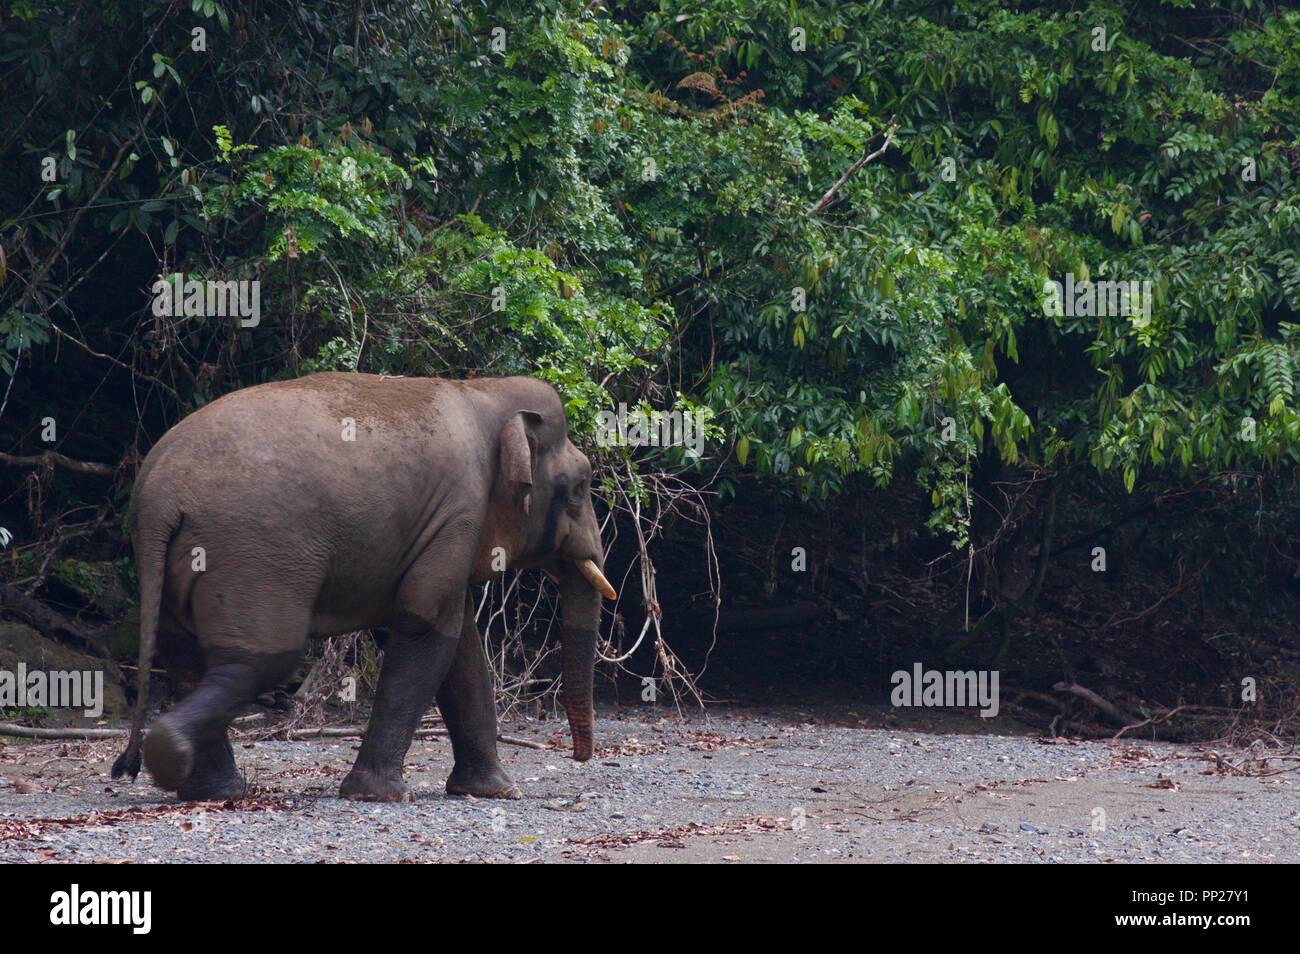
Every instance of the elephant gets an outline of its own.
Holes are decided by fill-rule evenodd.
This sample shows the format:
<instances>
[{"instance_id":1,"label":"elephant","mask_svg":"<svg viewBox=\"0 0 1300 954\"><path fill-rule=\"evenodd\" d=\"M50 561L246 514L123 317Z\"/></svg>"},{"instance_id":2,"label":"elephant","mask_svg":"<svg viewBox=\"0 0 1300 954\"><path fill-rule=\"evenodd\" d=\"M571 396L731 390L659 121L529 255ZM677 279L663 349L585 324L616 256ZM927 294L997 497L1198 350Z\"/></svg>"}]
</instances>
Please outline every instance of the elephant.
<instances>
[{"instance_id":1,"label":"elephant","mask_svg":"<svg viewBox=\"0 0 1300 954\"><path fill-rule=\"evenodd\" d=\"M328 372L234 390L188 416L168 431L148 453L135 482L128 521L139 579L140 637L137 698L127 746L113 766L112 777L138 776L142 760L157 786L185 800L228 799L244 793L229 738L229 721L296 670L309 639L374 628L385 632L382 665L371 716L354 764L338 790L345 799L410 801L402 765L420 720L435 698L450 737L455 764L445 786L448 794L503 798L523 796L498 761L494 687L475 622L472 584L494 578L503 568L541 569L558 582L561 606L562 696L577 762L593 753L592 683L602 598L617 598L604 573L603 544L592 500L590 462L569 440L563 403L549 383L530 377L443 379ZM143 733L155 644L163 665L189 692Z\"/></svg>"}]
</instances>

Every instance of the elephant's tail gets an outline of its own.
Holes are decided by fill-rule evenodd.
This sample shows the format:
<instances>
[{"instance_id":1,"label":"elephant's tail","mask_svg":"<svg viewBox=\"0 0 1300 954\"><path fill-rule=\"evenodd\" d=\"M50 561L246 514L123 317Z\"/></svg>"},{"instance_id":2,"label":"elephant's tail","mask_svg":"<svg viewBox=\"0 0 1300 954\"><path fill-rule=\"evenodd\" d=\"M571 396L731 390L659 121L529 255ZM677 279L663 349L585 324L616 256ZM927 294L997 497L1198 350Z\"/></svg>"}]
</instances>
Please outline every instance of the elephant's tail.
<instances>
[{"instance_id":1,"label":"elephant's tail","mask_svg":"<svg viewBox=\"0 0 1300 954\"><path fill-rule=\"evenodd\" d=\"M137 680L137 695L127 747L114 762L111 772L113 779L127 774L134 780L141 769L143 732L149 697L150 673L154 657L164 582L167 551L172 539L180 527L182 516L178 513L174 517L155 523L137 517L134 535L135 555L140 595L140 635Z\"/></svg>"}]
</instances>

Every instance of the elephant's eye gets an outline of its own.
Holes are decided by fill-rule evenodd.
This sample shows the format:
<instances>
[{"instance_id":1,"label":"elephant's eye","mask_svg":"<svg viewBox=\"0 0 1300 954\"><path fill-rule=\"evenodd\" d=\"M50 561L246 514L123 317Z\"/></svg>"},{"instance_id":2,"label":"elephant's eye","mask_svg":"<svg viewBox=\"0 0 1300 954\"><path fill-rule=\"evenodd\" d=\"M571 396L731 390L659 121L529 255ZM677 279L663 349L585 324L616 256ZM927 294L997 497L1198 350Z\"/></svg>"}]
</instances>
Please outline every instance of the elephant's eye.
<instances>
[{"instance_id":1,"label":"elephant's eye","mask_svg":"<svg viewBox=\"0 0 1300 954\"><path fill-rule=\"evenodd\" d=\"M590 492L587 482L580 480L573 483L569 492L569 508L576 511Z\"/></svg>"}]
</instances>

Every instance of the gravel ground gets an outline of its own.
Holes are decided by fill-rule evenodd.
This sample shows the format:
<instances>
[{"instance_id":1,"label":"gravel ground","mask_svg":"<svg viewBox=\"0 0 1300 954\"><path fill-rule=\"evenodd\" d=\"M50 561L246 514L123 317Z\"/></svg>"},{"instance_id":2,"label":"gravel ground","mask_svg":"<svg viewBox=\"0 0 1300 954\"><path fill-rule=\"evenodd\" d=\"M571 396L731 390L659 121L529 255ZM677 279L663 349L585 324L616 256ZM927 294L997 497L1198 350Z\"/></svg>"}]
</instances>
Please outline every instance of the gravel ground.
<instances>
[{"instance_id":1,"label":"gravel ground","mask_svg":"<svg viewBox=\"0 0 1300 954\"><path fill-rule=\"evenodd\" d=\"M179 803L167 800L142 777L134 786L109 780L108 768L121 743L30 743L10 738L0 750L0 862L65 861L338 862L531 861L614 862L1294 862L1300 859L1300 803L1295 772L1261 778L1224 775L1191 748L1139 741L1076 742L987 733L980 720L896 721L892 713L871 720L815 719L805 713L712 708L709 713L666 718L652 711L605 710L598 713L598 757L583 766L570 761L561 722L504 725L506 733L566 747L547 751L502 745L504 763L526 794L520 802L449 799L441 790L452 761L446 739L417 740L407 760L407 781L418 796L413 804L379 805L342 801L334 793L354 756L357 740L243 743L236 755L254 786L254 797L241 803ZM1245 755L1219 750L1234 763Z\"/></svg>"}]
</instances>

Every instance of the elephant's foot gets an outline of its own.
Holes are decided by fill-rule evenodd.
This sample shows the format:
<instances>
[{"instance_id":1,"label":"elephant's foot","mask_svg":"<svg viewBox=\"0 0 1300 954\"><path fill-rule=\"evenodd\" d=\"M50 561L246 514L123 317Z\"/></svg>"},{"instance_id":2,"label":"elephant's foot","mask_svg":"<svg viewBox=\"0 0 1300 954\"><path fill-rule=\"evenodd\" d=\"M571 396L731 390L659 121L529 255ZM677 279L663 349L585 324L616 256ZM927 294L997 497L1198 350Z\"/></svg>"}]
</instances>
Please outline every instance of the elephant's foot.
<instances>
[{"instance_id":1,"label":"elephant's foot","mask_svg":"<svg viewBox=\"0 0 1300 954\"><path fill-rule=\"evenodd\" d=\"M177 797L182 801L236 801L244 798L248 790L248 785L242 777L237 775L231 778L209 779L197 779L193 776L184 783L177 792Z\"/></svg>"},{"instance_id":2,"label":"elephant's foot","mask_svg":"<svg viewBox=\"0 0 1300 954\"><path fill-rule=\"evenodd\" d=\"M224 801L241 799L246 795L248 786L236 769L232 748L227 738L223 736L217 738L200 741L195 750L193 768L189 776L179 788L177 794L180 799L187 801Z\"/></svg>"},{"instance_id":3,"label":"elephant's foot","mask_svg":"<svg viewBox=\"0 0 1300 954\"><path fill-rule=\"evenodd\" d=\"M194 761L194 745L168 717L164 716L149 729L145 738L143 755L145 764L157 786L167 791L178 791L191 774Z\"/></svg>"},{"instance_id":4,"label":"elephant's foot","mask_svg":"<svg viewBox=\"0 0 1300 954\"><path fill-rule=\"evenodd\" d=\"M446 784L447 795L516 800L522 798L522 791L498 764L482 768L466 768L456 765Z\"/></svg>"},{"instance_id":5,"label":"elephant's foot","mask_svg":"<svg viewBox=\"0 0 1300 954\"><path fill-rule=\"evenodd\" d=\"M354 767L341 783L339 793L341 798L362 801L397 802L414 801L414 796L407 788L400 776L389 776L379 775L365 769Z\"/></svg>"}]
</instances>

